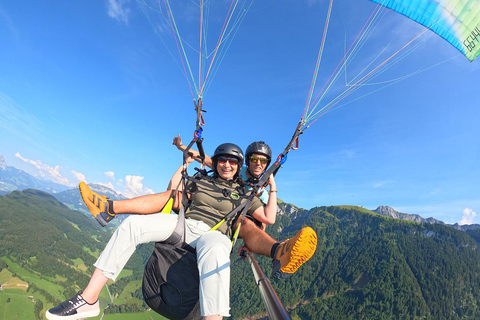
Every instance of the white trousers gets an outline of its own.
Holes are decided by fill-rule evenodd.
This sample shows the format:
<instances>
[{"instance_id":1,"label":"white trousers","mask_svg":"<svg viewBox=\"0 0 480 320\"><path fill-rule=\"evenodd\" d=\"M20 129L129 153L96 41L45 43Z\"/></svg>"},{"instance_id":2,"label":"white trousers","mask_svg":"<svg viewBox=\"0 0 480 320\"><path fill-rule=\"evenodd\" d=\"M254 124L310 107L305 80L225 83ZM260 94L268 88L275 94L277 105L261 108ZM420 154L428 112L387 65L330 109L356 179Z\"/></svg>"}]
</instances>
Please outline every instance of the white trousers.
<instances>
[{"instance_id":1,"label":"white trousers","mask_svg":"<svg viewBox=\"0 0 480 320\"><path fill-rule=\"evenodd\" d=\"M200 304L202 316L219 315L226 317L230 316L229 311L230 265L230 254L232 247L230 239L219 231L208 231L212 229L204 222L192 219L186 219L186 243L196 249L200 281ZM178 216L174 214L167 214L160 213L149 215L132 215L123 221L114 233L103 251L94 265L101 270L106 277L115 280L139 244L166 240L172 233L177 223Z\"/></svg>"}]
</instances>

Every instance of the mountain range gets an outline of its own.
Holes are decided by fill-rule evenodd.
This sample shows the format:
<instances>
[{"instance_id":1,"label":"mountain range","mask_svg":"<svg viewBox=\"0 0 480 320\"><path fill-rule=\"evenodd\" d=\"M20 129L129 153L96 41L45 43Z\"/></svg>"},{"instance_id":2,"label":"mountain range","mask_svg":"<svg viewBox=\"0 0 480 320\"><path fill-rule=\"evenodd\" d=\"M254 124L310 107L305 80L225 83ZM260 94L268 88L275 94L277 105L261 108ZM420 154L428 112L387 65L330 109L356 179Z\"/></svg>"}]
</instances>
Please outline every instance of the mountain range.
<instances>
[{"instance_id":1,"label":"mountain range","mask_svg":"<svg viewBox=\"0 0 480 320\"><path fill-rule=\"evenodd\" d=\"M79 194L78 188L72 188L49 181L38 179L27 173L12 166L7 166L2 155L0 157L0 195L9 193L14 190L35 189L45 191L52 194L53 196L73 210L77 210L90 217L90 215ZM431 217L426 219L416 214L401 213L390 207L381 205L372 211L384 216L402 220L412 221L421 223L440 224L446 223ZM105 195L113 200L122 200L127 198L110 188L99 184L89 184L90 188L94 191L100 194ZM464 225L456 224L450 225L459 230L473 230L480 229L480 224ZM288 205L285 209L287 213L294 216L300 209L292 205Z\"/></svg>"},{"instance_id":2,"label":"mountain range","mask_svg":"<svg viewBox=\"0 0 480 320\"><path fill-rule=\"evenodd\" d=\"M12 166L7 166L3 157L4 156L0 156L0 195L9 193L15 190L34 189L45 191L54 194L68 189L71 187L66 186L50 181L38 179L27 173Z\"/></svg>"}]
</instances>

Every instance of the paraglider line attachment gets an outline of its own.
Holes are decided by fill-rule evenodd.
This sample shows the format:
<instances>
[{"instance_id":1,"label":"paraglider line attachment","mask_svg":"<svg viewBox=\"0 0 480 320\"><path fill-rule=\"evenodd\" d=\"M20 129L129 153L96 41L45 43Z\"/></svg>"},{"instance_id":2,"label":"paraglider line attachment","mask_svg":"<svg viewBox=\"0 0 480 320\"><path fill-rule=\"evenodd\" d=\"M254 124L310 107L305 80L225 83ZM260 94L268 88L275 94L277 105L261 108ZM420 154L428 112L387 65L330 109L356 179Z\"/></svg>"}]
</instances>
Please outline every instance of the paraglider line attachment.
<instances>
[{"instance_id":1,"label":"paraglider line attachment","mask_svg":"<svg viewBox=\"0 0 480 320\"><path fill-rule=\"evenodd\" d=\"M201 139L202 134L203 130L204 129L200 128L194 132L194 139L196 140Z\"/></svg>"}]
</instances>

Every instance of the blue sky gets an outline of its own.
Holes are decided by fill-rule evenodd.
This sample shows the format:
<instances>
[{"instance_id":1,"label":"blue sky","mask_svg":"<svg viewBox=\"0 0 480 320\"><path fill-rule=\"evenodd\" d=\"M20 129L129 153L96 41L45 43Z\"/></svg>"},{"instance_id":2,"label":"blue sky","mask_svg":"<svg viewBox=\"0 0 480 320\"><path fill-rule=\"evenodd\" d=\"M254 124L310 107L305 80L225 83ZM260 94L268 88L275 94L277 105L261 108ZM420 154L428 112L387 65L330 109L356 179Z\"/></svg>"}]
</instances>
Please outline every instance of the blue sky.
<instances>
[{"instance_id":1,"label":"blue sky","mask_svg":"<svg viewBox=\"0 0 480 320\"><path fill-rule=\"evenodd\" d=\"M174 40L161 16L142 1L48 1L23 3L11 0L0 4L0 152L7 163L39 177L74 187L80 180L108 185L128 196L164 191L171 175L181 163L181 155L171 144L173 137L180 133L187 144L192 138L195 122L192 95L181 65ZM366 85L360 88L313 124L300 138L300 149L291 152L277 177L280 198L303 208L326 205L360 205L371 209L388 204L399 211L439 219L449 223L479 223L476 213L480 211L480 154L479 61L470 62L444 40L427 32L424 43ZM245 148L251 141L266 140L277 155L283 151L301 117L313 74L328 6L327 1L284 1L262 0L253 2L221 61L204 96L204 133L206 153L211 153L220 142L234 142ZM362 70L376 65L420 33L423 28L402 16L385 10L383 17L330 93L334 96ZM317 82L320 89L333 71L375 7L370 1L335 1ZM198 12L193 1L172 1L173 11L183 38L194 47L198 40ZM229 1L214 1L208 33L214 47ZM198 69L198 55L191 51L187 54L194 70Z\"/></svg>"}]
</instances>

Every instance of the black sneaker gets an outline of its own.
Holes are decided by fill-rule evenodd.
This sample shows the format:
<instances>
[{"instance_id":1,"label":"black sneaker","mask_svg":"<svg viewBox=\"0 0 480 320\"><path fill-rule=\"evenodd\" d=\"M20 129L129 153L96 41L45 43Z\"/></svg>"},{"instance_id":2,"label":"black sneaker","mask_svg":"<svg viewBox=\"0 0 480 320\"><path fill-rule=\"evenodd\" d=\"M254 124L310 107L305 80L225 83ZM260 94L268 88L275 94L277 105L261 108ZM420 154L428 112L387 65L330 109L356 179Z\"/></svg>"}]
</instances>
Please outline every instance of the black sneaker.
<instances>
[{"instance_id":1,"label":"black sneaker","mask_svg":"<svg viewBox=\"0 0 480 320\"><path fill-rule=\"evenodd\" d=\"M90 304L84 300L81 296L82 290L72 298L63 302L59 306L49 309L46 313L46 318L50 320L72 320L85 318L89 317L93 317L98 316L100 312L99 301L97 300L94 304Z\"/></svg>"}]
</instances>

